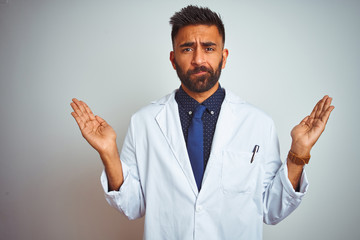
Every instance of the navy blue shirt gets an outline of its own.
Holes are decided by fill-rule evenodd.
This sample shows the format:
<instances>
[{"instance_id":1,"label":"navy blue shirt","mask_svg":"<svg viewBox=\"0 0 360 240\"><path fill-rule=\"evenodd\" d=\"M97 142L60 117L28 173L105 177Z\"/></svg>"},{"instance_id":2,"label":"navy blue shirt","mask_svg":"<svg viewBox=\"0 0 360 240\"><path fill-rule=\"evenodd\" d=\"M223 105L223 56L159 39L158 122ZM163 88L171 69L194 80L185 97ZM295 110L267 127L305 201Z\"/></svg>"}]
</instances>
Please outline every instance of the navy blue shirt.
<instances>
[{"instance_id":1,"label":"navy blue shirt","mask_svg":"<svg viewBox=\"0 0 360 240\"><path fill-rule=\"evenodd\" d=\"M222 103L225 97L225 91L220 85L216 92L207 99L201 104L207 107L202 117L204 141L203 140L204 148L204 169L205 169L210 155L211 147L216 126ZM178 108L180 117L181 124L185 142L187 142L188 133L188 129L191 123L192 118L192 114L196 108L199 104L196 100L189 96L180 86L179 90L175 94L175 99L178 104Z\"/></svg>"}]
</instances>

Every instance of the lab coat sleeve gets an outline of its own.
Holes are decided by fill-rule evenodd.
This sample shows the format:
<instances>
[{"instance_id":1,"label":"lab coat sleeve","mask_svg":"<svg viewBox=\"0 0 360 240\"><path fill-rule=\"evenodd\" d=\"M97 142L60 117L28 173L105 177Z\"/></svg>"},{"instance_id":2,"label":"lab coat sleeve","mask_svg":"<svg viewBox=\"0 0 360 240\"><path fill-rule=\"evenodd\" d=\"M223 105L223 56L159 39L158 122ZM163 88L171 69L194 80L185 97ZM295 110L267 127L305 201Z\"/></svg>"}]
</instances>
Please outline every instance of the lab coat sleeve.
<instances>
[{"instance_id":1,"label":"lab coat sleeve","mask_svg":"<svg viewBox=\"0 0 360 240\"><path fill-rule=\"evenodd\" d=\"M269 177L274 172L273 179L268 177L266 181L266 188L263 194L263 201L264 205L263 212L263 219L264 223L273 225L278 223L294 211L298 207L308 188L308 182L305 171L304 169L300 180L300 185L299 192L295 192L291 183L288 177L288 172L286 160L278 169L276 166L276 162L281 162L279 158L279 152L278 139L275 131L275 127L272 127L270 141L270 146L268 155L271 159L267 165L266 163L266 170Z\"/></svg>"},{"instance_id":2,"label":"lab coat sleeve","mask_svg":"<svg viewBox=\"0 0 360 240\"><path fill-rule=\"evenodd\" d=\"M140 181L137 161L136 157L135 142L134 136L135 136L133 125L131 121L123 146L122 151L120 157L122 165L124 179L123 183L118 191L108 191L108 182L105 170L102 173L101 178L101 182L107 202L113 207L117 209L130 219L130 220L139 218L145 215L145 203L142 189Z\"/></svg>"}]
</instances>

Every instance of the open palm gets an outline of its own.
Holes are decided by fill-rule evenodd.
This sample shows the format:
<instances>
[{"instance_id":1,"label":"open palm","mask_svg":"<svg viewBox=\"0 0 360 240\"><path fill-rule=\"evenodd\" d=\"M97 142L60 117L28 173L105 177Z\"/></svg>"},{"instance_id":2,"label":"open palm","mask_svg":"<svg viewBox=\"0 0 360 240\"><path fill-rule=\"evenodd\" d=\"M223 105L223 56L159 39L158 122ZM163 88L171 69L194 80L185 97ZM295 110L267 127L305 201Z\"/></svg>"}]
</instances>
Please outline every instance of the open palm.
<instances>
[{"instance_id":1,"label":"open palm","mask_svg":"<svg viewBox=\"0 0 360 240\"><path fill-rule=\"evenodd\" d=\"M328 96L324 96L315 106L313 110L310 115L306 117L297 125L293 128L291 132L291 136L293 140L292 145L292 149L297 149L297 152L303 152L310 153L311 149L318 139L324 130L329 117L331 112L335 108L331 104L332 99Z\"/></svg>"},{"instance_id":2,"label":"open palm","mask_svg":"<svg viewBox=\"0 0 360 240\"><path fill-rule=\"evenodd\" d=\"M116 134L112 127L103 120L100 116L95 116L85 102L77 100L78 99L74 98L72 103L70 104L74 111L71 114L75 119L78 125L83 136L95 150L97 150L100 154L107 151L109 147L112 147L116 141Z\"/></svg>"}]
</instances>

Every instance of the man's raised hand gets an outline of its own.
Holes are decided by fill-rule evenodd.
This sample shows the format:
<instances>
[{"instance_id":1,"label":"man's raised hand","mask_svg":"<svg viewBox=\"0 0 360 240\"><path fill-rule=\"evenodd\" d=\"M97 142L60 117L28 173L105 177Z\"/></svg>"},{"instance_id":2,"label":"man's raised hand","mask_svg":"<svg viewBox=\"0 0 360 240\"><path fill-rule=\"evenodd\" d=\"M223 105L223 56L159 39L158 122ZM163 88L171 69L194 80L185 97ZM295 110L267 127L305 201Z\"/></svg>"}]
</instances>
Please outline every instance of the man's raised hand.
<instances>
[{"instance_id":1,"label":"man's raised hand","mask_svg":"<svg viewBox=\"0 0 360 240\"><path fill-rule=\"evenodd\" d=\"M310 115L306 117L297 125L293 128L291 132L292 142L291 151L299 156L304 157L309 156L311 149L318 139L324 130L331 112L334 108L334 106L331 106L332 98L326 95L316 104L313 110Z\"/></svg>"},{"instance_id":2,"label":"man's raised hand","mask_svg":"<svg viewBox=\"0 0 360 240\"><path fill-rule=\"evenodd\" d=\"M116 145L116 134L112 127L103 120L100 116L95 116L85 102L79 100L75 98L72 99L73 102L70 104L74 112L71 113L78 125L83 136L94 149L98 151L100 155L112 150Z\"/></svg>"}]
</instances>

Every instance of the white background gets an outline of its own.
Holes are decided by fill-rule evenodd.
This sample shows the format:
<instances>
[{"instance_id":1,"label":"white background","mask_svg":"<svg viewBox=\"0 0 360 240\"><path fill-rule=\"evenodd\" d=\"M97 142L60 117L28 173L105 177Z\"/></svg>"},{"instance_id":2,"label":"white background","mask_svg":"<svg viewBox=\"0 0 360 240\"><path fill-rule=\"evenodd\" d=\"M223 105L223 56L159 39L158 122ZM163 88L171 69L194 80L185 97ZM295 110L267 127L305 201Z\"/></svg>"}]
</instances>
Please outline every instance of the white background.
<instances>
[{"instance_id":1,"label":"white background","mask_svg":"<svg viewBox=\"0 0 360 240\"><path fill-rule=\"evenodd\" d=\"M311 111L314 104L325 94L332 96L335 107L326 130L312 151L312 158L307 169L310 185L309 191L300 207L289 217L276 226L264 226L264 239L328 239L360 239L359 176L359 143L360 37L360 1L339 0L335 1L201 1L131 1L9 0L0 2L0 239L31 239L42 240L53 239L142 239L143 220L129 221L105 202L99 180L102 164L97 154L82 137L71 115L70 101L74 96L86 101L93 111L108 121L118 133L118 144L120 148L132 113L151 101L161 97L179 86L179 81L168 59L171 46L169 18L176 11L190 3L206 6L221 14L226 27L226 45L230 53L227 65L221 76L221 84L271 115L277 126L283 160L290 146L290 129Z\"/></svg>"}]
</instances>

